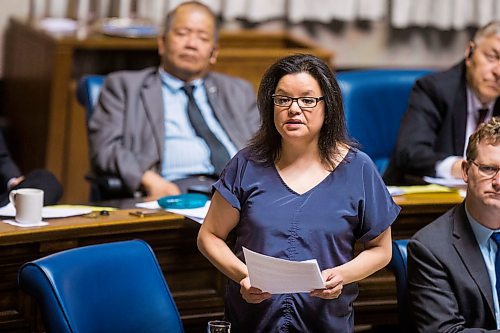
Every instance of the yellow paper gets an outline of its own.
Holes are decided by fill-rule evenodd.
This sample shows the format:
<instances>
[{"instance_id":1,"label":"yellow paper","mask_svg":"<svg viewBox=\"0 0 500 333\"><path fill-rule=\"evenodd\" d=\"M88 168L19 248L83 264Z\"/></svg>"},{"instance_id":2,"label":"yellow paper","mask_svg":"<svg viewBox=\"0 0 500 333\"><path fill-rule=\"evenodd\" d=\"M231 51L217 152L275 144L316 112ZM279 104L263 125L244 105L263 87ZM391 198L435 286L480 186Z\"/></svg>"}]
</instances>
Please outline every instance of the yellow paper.
<instances>
[{"instance_id":1,"label":"yellow paper","mask_svg":"<svg viewBox=\"0 0 500 333\"><path fill-rule=\"evenodd\" d=\"M51 208L70 209L89 209L93 211L115 211L118 209L111 207L89 206L90 205L52 205Z\"/></svg>"},{"instance_id":2,"label":"yellow paper","mask_svg":"<svg viewBox=\"0 0 500 333\"><path fill-rule=\"evenodd\" d=\"M406 186L398 186L397 188L401 190L406 194L428 193L439 193L454 192L457 190L456 189L443 186L434 184L430 184L428 185Z\"/></svg>"}]
</instances>

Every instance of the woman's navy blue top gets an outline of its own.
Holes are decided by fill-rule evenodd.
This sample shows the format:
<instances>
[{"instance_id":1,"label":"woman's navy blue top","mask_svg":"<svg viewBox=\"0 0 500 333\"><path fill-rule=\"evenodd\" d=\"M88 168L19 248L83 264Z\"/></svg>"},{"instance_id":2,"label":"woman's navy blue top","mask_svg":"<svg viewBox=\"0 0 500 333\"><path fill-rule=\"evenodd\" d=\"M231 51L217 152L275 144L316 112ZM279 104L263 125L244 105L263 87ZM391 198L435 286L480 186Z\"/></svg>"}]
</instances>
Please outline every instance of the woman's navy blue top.
<instances>
[{"instance_id":1,"label":"woman's navy blue top","mask_svg":"<svg viewBox=\"0 0 500 333\"><path fill-rule=\"evenodd\" d=\"M393 223L399 213L400 209L393 201L370 158L359 150L351 149L337 168L318 184L303 194L296 193L283 181L274 165L265 165L252 159L249 149L245 147L227 165L214 187L232 206L240 211L240 221L233 231L237 235L233 252L244 262L242 247L273 257L296 261L317 259L321 271L351 261L354 256L354 245L356 241L366 242L377 237ZM358 293L357 283L345 285L339 298L332 300L325 300L302 293L273 295L271 299L258 304L250 304L241 298L239 285L230 279L226 290L225 309L226 317L232 324L232 332L353 332L353 316L352 305Z\"/></svg>"}]
</instances>

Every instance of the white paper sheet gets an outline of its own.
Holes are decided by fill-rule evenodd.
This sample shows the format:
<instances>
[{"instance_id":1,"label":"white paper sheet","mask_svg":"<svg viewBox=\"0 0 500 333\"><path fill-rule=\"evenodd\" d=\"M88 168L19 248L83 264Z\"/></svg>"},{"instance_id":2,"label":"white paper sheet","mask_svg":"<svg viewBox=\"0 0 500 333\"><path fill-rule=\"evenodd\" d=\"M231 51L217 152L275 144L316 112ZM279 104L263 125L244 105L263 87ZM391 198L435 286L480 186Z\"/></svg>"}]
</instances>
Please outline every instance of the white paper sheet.
<instances>
[{"instance_id":1,"label":"white paper sheet","mask_svg":"<svg viewBox=\"0 0 500 333\"><path fill-rule=\"evenodd\" d=\"M466 184L463 179L455 178L438 178L425 176L424 175L423 180L431 184L435 184L450 187L466 187Z\"/></svg>"},{"instance_id":2,"label":"white paper sheet","mask_svg":"<svg viewBox=\"0 0 500 333\"><path fill-rule=\"evenodd\" d=\"M208 200L204 207L189 209L166 209L166 211L181 215L193 220L201 225L208 211L210 204ZM153 209L161 209L157 201L149 201L145 202L136 204L136 207L140 208Z\"/></svg>"},{"instance_id":3,"label":"white paper sheet","mask_svg":"<svg viewBox=\"0 0 500 333\"><path fill-rule=\"evenodd\" d=\"M37 223L29 224L20 223L14 220L1 220L1 222L15 226L25 228L32 227L45 226L49 224L48 222L41 221Z\"/></svg>"},{"instance_id":4,"label":"white paper sheet","mask_svg":"<svg viewBox=\"0 0 500 333\"><path fill-rule=\"evenodd\" d=\"M77 28L77 22L74 20L66 18L56 18L52 17L50 18L45 18L39 22L41 28L47 31L54 33L69 33L75 31Z\"/></svg>"},{"instance_id":5,"label":"white paper sheet","mask_svg":"<svg viewBox=\"0 0 500 333\"><path fill-rule=\"evenodd\" d=\"M388 191L391 196L397 196L405 194L404 190L401 189L401 188L394 186L387 186Z\"/></svg>"},{"instance_id":6,"label":"white paper sheet","mask_svg":"<svg viewBox=\"0 0 500 333\"><path fill-rule=\"evenodd\" d=\"M74 207L68 206L60 207L56 206L46 206L42 208L42 218L59 218L75 216L87 214L93 211L92 209L78 206ZM16 213L16 208L10 203L5 206L0 208L0 216L15 217Z\"/></svg>"},{"instance_id":7,"label":"white paper sheet","mask_svg":"<svg viewBox=\"0 0 500 333\"><path fill-rule=\"evenodd\" d=\"M273 294L296 293L309 292L315 289L324 289L324 282L316 259L298 262L276 258L260 254L243 247L246 264L249 272L249 276L251 285L264 291Z\"/></svg>"}]
</instances>

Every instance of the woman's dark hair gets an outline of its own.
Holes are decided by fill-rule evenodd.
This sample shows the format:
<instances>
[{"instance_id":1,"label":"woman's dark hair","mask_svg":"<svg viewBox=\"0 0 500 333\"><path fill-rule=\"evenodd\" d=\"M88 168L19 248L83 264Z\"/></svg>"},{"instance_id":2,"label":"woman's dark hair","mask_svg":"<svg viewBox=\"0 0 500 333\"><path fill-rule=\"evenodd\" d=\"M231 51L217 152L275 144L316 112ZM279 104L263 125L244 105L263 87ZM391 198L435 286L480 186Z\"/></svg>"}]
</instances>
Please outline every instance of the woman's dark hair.
<instances>
[{"instance_id":1,"label":"woman's dark hair","mask_svg":"<svg viewBox=\"0 0 500 333\"><path fill-rule=\"evenodd\" d=\"M260 128L250 142L250 149L255 160L264 163L273 163L279 159L281 150L281 137L274 124L274 105L272 97L281 78L288 74L307 73L313 77L318 83L324 96L325 110L324 122L320 131L318 144L321 161L333 169L341 159L338 148L340 144L351 146L354 144L348 139L346 128L341 94L339 86L332 71L323 61L315 56L307 54L294 54L280 59L267 70L261 81L258 92L257 101L261 119Z\"/></svg>"}]
</instances>

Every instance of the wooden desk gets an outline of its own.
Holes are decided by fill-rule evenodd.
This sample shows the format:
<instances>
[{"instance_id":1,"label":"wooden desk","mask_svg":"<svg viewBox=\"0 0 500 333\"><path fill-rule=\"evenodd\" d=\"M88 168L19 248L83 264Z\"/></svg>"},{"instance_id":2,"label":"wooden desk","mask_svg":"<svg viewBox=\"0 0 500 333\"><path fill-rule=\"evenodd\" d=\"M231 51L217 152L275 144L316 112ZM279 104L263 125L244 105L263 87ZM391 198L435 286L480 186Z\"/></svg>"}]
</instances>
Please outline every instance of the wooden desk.
<instances>
[{"instance_id":1,"label":"wooden desk","mask_svg":"<svg viewBox=\"0 0 500 333\"><path fill-rule=\"evenodd\" d=\"M110 216L96 219L77 217L50 221L50 226L24 229L0 223L0 332L29 332L37 317L33 300L18 291L16 277L19 267L26 262L65 249L92 244L137 238L146 240L154 249L180 312L187 332L201 332L209 319L221 317L223 309L224 278L198 251L196 245L196 237L199 227L198 223L173 215L159 217L137 218L128 215L128 210L112 212ZM360 294L354 305L356 325L393 325L398 324L395 285L392 273L385 269L359 283ZM402 207L402 211L392 229L394 239L407 238L420 228L436 218L462 200L456 193L445 194L423 194L399 197L394 200Z\"/></svg>"},{"instance_id":2,"label":"wooden desk","mask_svg":"<svg viewBox=\"0 0 500 333\"><path fill-rule=\"evenodd\" d=\"M75 98L75 83L83 74L103 74L122 69L137 69L160 65L155 38L136 39L111 37L90 31L88 35L80 38L74 35L58 36L39 30L36 25L17 19L11 19L5 33L5 63L4 70L5 92L5 109L15 137L11 138L13 157L24 172L42 167L51 170L61 182L64 188L63 202L86 202L89 197L89 184L83 179L89 168L85 115ZM214 70L247 79L257 88L263 73L277 58L294 53L313 53L328 63L332 61L333 53L307 40L301 39L284 32L271 33L245 30L241 31L221 31L220 38L221 49Z\"/></svg>"},{"instance_id":3,"label":"wooden desk","mask_svg":"<svg viewBox=\"0 0 500 333\"><path fill-rule=\"evenodd\" d=\"M224 281L222 275L197 251L196 238L199 228L198 224L174 214L158 217L140 218L129 216L127 210L110 212L110 217L89 218L78 217L50 220L50 225L37 228L20 228L0 223L0 332L25 332L40 331L39 316L33 299L18 290L16 277L19 267L25 262L36 259L57 251L92 244L139 238L145 240L152 246L164 273L178 308L187 333L204 331L208 320L222 318Z\"/></svg>"}]
</instances>

